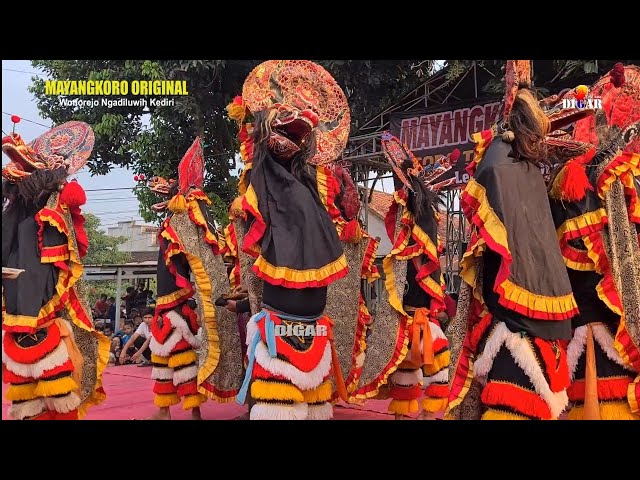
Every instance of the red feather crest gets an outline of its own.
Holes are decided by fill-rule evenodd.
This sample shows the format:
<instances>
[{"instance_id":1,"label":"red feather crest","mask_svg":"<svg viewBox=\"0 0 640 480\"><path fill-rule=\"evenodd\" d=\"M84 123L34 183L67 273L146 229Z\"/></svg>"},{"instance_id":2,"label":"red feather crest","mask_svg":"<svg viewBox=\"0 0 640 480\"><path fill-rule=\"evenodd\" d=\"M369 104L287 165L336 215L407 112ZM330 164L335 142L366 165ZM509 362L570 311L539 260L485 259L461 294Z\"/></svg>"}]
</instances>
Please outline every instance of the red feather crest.
<instances>
[{"instance_id":1,"label":"red feather crest","mask_svg":"<svg viewBox=\"0 0 640 480\"><path fill-rule=\"evenodd\" d=\"M203 150L200 137L197 137L185 154L180 163L178 168L179 176L180 193L186 195L191 188L202 189L204 174L204 161Z\"/></svg>"}]
</instances>

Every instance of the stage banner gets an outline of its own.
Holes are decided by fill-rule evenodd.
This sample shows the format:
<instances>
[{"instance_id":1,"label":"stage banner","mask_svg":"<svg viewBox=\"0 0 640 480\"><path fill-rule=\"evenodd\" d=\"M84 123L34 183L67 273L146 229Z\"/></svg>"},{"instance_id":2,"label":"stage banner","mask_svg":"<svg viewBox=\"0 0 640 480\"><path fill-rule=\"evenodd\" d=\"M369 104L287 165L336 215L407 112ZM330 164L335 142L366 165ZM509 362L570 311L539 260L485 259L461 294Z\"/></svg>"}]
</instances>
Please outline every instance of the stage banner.
<instances>
[{"instance_id":1,"label":"stage banner","mask_svg":"<svg viewBox=\"0 0 640 480\"><path fill-rule=\"evenodd\" d=\"M455 182L448 188L460 188L468 182L469 176L465 171L466 165L472 160L474 146L471 137L474 133L490 128L496 121L499 114L500 99L488 99L480 100L476 99L472 104L467 103L439 108L417 109L405 112L393 113L390 117L390 127L391 133L400 139L424 165L433 164L456 148L460 150L461 154L455 167L438 180L443 181L454 176Z\"/></svg>"}]
</instances>

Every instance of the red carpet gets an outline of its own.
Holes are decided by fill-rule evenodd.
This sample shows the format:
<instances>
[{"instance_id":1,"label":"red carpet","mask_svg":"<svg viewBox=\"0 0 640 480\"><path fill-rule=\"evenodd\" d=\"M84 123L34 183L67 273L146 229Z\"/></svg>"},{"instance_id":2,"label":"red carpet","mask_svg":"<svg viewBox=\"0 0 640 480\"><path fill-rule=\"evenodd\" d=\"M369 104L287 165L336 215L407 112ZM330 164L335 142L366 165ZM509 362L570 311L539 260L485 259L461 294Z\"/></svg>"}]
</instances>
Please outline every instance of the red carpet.
<instances>
[{"instance_id":1,"label":"red carpet","mask_svg":"<svg viewBox=\"0 0 640 480\"><path fill-rule=\"evenodd\" d=\"M151 367L124 366L107 367L103 378L107 399L101 404L90 409L85 418L89 420L122 420L143 419L152 415L156 410L153 403L152 382L150 378ZM369 400L363 407L358 406L339 404L334 409L334 420L390 420L394 417L386 413L389 400ZM235 403L219 404L209 400L201 408L203 420L230 420L246 412L246 407ZM190 418L190 413L182 410L180 406L171 407L172 418L178 420L185 420ZM7 385L3 383L2 419L8 419L7 413L10 403L4 399Z\"/></svg>"}]
</instances>

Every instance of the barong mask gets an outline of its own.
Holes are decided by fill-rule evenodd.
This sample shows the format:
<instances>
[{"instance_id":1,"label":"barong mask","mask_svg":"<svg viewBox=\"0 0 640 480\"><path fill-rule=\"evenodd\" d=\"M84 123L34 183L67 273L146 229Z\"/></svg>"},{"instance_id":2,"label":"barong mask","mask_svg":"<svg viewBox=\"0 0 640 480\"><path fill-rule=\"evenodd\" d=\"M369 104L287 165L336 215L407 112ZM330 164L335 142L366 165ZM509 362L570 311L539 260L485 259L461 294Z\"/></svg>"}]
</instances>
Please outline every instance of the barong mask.
<instances>
[{"instance_id":1,"label":"barong mask","mask_svg":"<svg viewBox=\"0 0 640 480\"><path fill-rule=\"evenodd\" d=\"M310 144L313 131L315 137L315 154L308 162L315 165L331 163L339 157L344 149L348 138L350 127L350 113L345 95L334 79L324 68L310 61L296 60L271 60L258 65L248 76L243 87L242 98L251 113L266 111L269 130L268 148L272 155L280 160L288 161Z\"/></svg>"},{"instance_id":2,"label":"barong mask","mask_svg":"<svg viewBox=\"0 0 640 480\"><path fill-rule=\"evenodd\" d=\"M440 177L450 170L457 161L461 152L457 149L453 150L449 155L443 157L432 165L428 165L423 167L407 146L401 143L399 139L386 131L382 136L382 149L385 157L398 178L412 193L415 190L411 184L410 177L416 177L422 181L429 190L436 192L454 181L436 182Z\"/></svg>"},{"instance_id":3,"label":"barong mask","mask_svg":"<svg viewBox=\"0 0 640 480\"><path fill-rule=\"evenodd\" d=\"M576 90L571 90L562 95L554 95L539 101L539 105L547 119L549 127L544 139L547 157L550 162L563 162L588 152L592 147L591 143L578 141L571 138L571 134L564 129L582 119L590 116L596 111L592 108L564 108L564 100L576 99ZM501 134L503 140L509 143L514 142L515 134L509 123L511 113L519 91L523 89L532 90L531 65L529 60L507 60L505 70L505 77L506 87L502 110L502 117L497 126L497 133Z\"/></svg>"},{"instance_id":4,"label":"barong mask","mask_svg":"<svg viewBox=\"0 0 640 480\"><path fill-rule=\"evenodd\" d=\"M171 179L167 180L162 177L155 176L150 179L149 183L149 187L152 192L162 197L168 198L173 190L177 183L175 179ZM163 202L156 203L151 206L151 209L157 212L160 212L166 210L168 202L167 200L161 201Z\"/></svg>"},{"instance_id":5,"label":"barong mask","mask_svg":"<svg viewBox=\"0 0 640 480\"><path fill-rule=\"evenodd\" d=\"M11 183L15 183L30 175L34 170L53 170L61 168L66 168L67 175L71 175L79 170L86 164L94 146L95 139L93 131L89 125L83 122L72 121L53 128L27 145L19 134L12 133L2 139L2 150L9 157L10 162L2 168L2 176Z\"/></svg>"}]
</instances>

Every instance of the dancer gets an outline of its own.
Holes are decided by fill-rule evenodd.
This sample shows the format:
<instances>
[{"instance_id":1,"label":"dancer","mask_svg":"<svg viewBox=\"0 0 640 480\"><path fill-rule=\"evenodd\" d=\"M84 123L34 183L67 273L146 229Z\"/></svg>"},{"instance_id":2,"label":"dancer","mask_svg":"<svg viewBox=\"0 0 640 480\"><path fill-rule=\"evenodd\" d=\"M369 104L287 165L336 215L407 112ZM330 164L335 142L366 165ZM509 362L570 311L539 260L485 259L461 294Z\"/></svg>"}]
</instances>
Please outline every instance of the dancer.
<instances>
[{"instance_id":1,"label":"dancer","mask_svg":"<svg viewBox=\"0 0 640 480\"><path fill-rule=\"evenodd\" d=\"M324 312L327 301L327 286L348 274L347 263L337 231L322 201L323 192L319 188L318 171L313 165L330 163L344 150L349 131L350 115L344 94L333 78L321 67L309 61L265 61L254 69L244 83L242 98L235 102L242 117L248 109L252 118L245 134L251 139L252 156L240 180L241 209L246 220L240 249L254 258L252 270L263 282L261 311L253 316L247 329L249 359L244 385L237 401L243 403L251 380L251 395L256 402L251 411L251 419L327 419L332 417L330 372L333 368L337 376L336 383L342 398L347 398L336 353L332 346L332 321ZM253 286L248 282L251 301Z\"/></svg>"},{"instance_id":2,"label":"dancer","mask_svg":"<svg viewBox=\"0 0 640 480\"><path fill-rule=\"evenodd\" d=\"M106 398L102 385L102 374L108 363L110 346L109 339L94 329L90 309L78 286L83 272L82 258L89 247L80 206L86 202L85 192L78 183L66 179L86 165L94 144L94 133L86 123L68 122L50 130L27 145L16 132L2 139L2 149L11 161L3 167L3 201L7 202L2 214L2 266L21 271L15 279L3 281L2 349L3 381L10 384L5 396L11 403L8 415L14 419L40 419L57 420L82 418L90 406L98 404Z\"/></svg>"},{"instance_id":3,"label":"dancer","mask_svg":"<svg viewBox=\"0 0 640 480\"><path fill-rule=\"evenodd\" d=\"M390 239L393 243L392 251L384 258L385 282L389 301L399 317L404 328L400 330L396 342L404 345L403 354L397 361L397 367L389 376L389 395L392 399L388 409L399 419L421 410L420 419L433 419L433 414L446 408L448 393L448 377L449 355L448 343L437 316L445 310L444 295L445 286L439 263L439 240L437 235L439 215L437 189L430 185L451 167L451 159L447 158L432 167L424 169L406 147L395 137L385 133L383 137L383 151L393 170L396 189L394 201L385 221ZM393 266L394 262L406 262L406 288L398 291ZM395 229L398 212L401 216L399 229ZM454 162L460 152L456 150L452 156ZM420 406L417 402L425 394Z\"/></svg>"},{"instance_id":4,"label":"dancer","mask_svg":"<svg viewBox=\"0 0 640 480\"><path fill-rule=\"evenodd\" d=\"M573 336L567 348L569 371L572 381L568 393L572 406L568 413L568 419L638 420L638 406L640 359L640 312L640 248L636 231L640 223L637 179L640 175L640 68L618 64L589 89L590 94L602 100L602 108L593 116L579 121L574 128L573 140L595 144L596 148L562 166L552 182L550 190L551 202L562 253L580 313L573 323Z\"/></svg>"},{"instance_id":5,"label":"dancer","mask_svg":"<svg viewBox=\"0 0 640 480\"><path fill-rule=\"evenodd\" d=\"M538 103L531 82L529 61L508 61L506 68L506 90L501 119L495 127L474 136L476 143L475 156L467 170L472 176L463 193L463 209L473 229L469 247L462 260L462 276L465 286L461 291L457 317L449 328L454 344L454 372L446 418L467 418L469 412L484 419L557 419L568 404L569 375L566 354L561 342L571 339L571 320L578 312L557 240L541 168L547 161L546 137L554 128ZM476 401L476 408L468 409L462 404L464 400Z\"/></svg>"}]
</instances>

